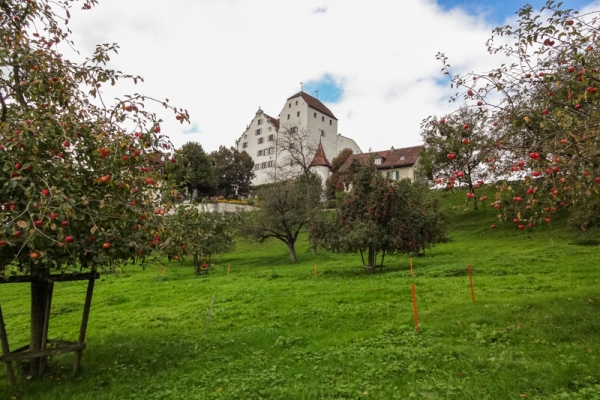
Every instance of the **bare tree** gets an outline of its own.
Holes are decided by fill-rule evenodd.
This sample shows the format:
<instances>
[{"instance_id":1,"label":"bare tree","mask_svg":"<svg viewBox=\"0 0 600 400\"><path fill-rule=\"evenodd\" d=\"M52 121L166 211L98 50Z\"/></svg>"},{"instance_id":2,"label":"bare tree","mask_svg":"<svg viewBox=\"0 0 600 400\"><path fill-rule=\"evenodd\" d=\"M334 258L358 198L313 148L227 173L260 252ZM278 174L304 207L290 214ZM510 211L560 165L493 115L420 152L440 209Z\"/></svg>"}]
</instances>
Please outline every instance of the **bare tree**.
<instances>
[{"instance_id":1,"label":"bare tree","mask_svg":"<svg viewBox=\"0 0 600 400\"><path fill-rule=\"evenodd\" d=\"M301 174L310 175L310 165L315 155L318 144L311 137L310 132L306 127L289 126L285 126L280 129L276 142L277 160L272 179L274 181L286 180Z\"/></svg>"}]
</instances>

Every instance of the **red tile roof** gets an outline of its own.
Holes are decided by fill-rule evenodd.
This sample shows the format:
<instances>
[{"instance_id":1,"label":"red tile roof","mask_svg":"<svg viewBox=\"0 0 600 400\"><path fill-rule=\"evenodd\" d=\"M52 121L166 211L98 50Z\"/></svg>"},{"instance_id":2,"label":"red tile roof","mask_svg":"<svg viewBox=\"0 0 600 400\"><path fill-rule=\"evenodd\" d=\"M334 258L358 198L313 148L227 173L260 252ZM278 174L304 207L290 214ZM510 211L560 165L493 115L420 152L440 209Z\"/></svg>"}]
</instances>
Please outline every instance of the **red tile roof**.
<instances>
[{"instance_id":1,"label":"red tile roof","mask_svg":"<svg viewBox=\"0 0 600 400\"><path fill-rule=\"evenodd\" d=\"M326 166L330 168L331 169L332 167L327 158L322 145L320 142L312 162L311 163L309 167L318 166Z\"/></svg>"},{"instance_id":2,"label":"red tile roof","mask_svg":"<svg viewBox=\"0 0 600 400\"><path fill-rule=\"evenodd\" d=\"M280 121L279 119L276 119L266 114L264 114L268 121L269 122L273 124L276 128L279 131Z\"/></svg>"},{"instance_id":3,"label":"red tile roof","mask_svg":"<svg viewBox=\"0 0 600 400\"><path fill-rule=\"evenodd\" d=\"M343 171L349 167L353 159L356 159L360 162L364 162L368 160L371 155L374 158L382 157L382 161L381 164L376 165L379 170L414 166L416 162L423 146L415 146L411 147L367 153L356 154L348 158L344 164L340 169Z\"/></svg>"},{"instance_id":4,"label":"red tile roof","mask_svg":"<svg viewBox=\"0 0 600 400\"><path fill-rule=\"evenodd\" d=\"M338 119L334 115L322 102L306 93L301 91L287 99L290 100L297 97L301 97L306 103L310 107L336 120Z\"/></svg>"}]
</instances>

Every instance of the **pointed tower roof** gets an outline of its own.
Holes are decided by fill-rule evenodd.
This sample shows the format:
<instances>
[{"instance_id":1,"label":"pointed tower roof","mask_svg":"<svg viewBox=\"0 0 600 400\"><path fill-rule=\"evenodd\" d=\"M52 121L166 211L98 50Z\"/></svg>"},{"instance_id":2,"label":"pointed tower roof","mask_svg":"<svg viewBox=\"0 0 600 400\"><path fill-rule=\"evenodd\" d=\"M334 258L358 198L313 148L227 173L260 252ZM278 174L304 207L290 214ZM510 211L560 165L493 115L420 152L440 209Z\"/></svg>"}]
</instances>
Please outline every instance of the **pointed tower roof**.
<instances>
[{"instance_id":1,"label":"pointed tower roof","mask_svg":"<svg viewBox=\"0 0 600 400\"><path fill-rule=\"evenodd\" d=\"M322 145L320 141L316 152L314 158L309 167L321 166L325 166L331 169L332 167L328 160L326 156Z\"/></svg>"}]
</instances>

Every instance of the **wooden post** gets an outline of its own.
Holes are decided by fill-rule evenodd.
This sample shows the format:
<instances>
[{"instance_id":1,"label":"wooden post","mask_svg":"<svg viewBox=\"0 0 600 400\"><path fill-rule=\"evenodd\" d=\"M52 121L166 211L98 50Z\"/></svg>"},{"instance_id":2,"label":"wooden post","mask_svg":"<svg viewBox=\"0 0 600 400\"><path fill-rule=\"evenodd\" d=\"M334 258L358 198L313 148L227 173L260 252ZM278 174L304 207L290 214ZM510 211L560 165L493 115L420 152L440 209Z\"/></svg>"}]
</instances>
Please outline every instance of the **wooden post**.
<instances>
[{"instance_id":1,"label":"wooden post","mask_svg":"<svg viewBox=\"0 0 600 400\"><path fill-rule=\"evenodd\" d=\"M78 341L79 346L84 344L89 316L95 281L95 270L92 270L93 273L88 282L88 284L81 325ZM76 374L79 370L81 362L82 354L83 350L79 350L76 354L73 369L73 373Z\"/></svg>"},{"instance_id":2,"label":"wooden post","mask_svg":"<svg viewBox=\"0 0 600 400\"><path fill-rule=\"evenodd\" d=\"M314 277L316 280L317 276L317 265L315 262L314 267Z\"/></svg>"},{"instance_id":3,"label":"wooden post","mask_svg":"<svg viewBox=\"0 0 600 400\"><path fill-rule=\"evenodd\" d=\"M418 317L417 306L416 297L415 286L413 282L412 287L412 294L414 313L415 327L415 331L417 331L418 333L419 327Z\"/></svg>"},{"instance_id":4,"label":"wooden post","mask_svg":"<svg viewBox=\"0 0 600 400\"><path fill-rule=\"evenodd\" d=\"M412 258L409 259L410 263L410 268L411 276L415 277L414 276L413 267Z\"/></svg>"},{"instance_id":5,"label":"wooden post","mask_svg":"<svg viewBox=\"0 0 600 400\"><path fill-rule=\"evenodd\" d=\"M3 356L10 354L9 346L1 307L0 308L0 343ZM8 380L9 387L14 388L16 387L16 383L12 361L5 361L6 372Z\"/></svg>"},{"instance_id":6,"label":"wooden post","mask_svg":"<svg viewBox=\"0 0 600 400\"><path fill-rule=\"evenodd\" d=\"M48 289L45 312L42 339L40 350L44 350L47 346L48 336L49 324L51 309L51 305L53 296L53 292L54 282L50 281L48 284ZM40 361L39 372L40 375L43 375L47 364L47 357L43 357Z\"/></svg>"},{"instance_id":7,"label":"wooden post","mask_svg":"<svg viewBox=\"0 0 600 400\"><path fill-rule=\"evenodd\" d=\"M469 278L470 283L470 287L472 300L473 302L475 301L474 296L474 290L472 276L471 268L470 264L467 266Z\"/></svg>"},{"instance_id":8,"label":"wooden post","mask_svg":"<svg viewBox=\"0 0 600 400\"><path fill-rule=\"evenodd\" d=\"M214 299L214 294L211 299L210 307L209 307L206 324L205 330L207 330L209 326L212 310Z\"/></svg>"},{"instance_id":9,"label":"wooden post","mask_svg":"<svg viewBox=\"0 0 600 400\"><path fill-rule=\"evenodd\" d=\"M228 277L230 274L230 262L228 265L227 272Z\"/></svg>"},{"instance_id":10,"label":"wooden post","mask_svg":"<svg viewBox=\"0 0 600 400\"><path fill-rule=\"evenodd\" d=\"M166 274L166 266L163 265L162 268L162 276L164 277Z\"/></svg>"}]
</instances>

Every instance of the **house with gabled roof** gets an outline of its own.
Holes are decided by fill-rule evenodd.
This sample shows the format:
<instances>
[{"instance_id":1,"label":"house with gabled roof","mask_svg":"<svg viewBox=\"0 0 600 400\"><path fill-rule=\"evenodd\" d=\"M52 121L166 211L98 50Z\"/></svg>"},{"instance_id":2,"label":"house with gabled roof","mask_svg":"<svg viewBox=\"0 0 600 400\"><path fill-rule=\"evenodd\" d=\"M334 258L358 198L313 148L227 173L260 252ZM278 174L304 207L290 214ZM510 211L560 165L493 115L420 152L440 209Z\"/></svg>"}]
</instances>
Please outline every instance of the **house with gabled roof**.
<instances>
[{"instance_id":1,"label":"house with gabled roof","mask_svg":"<svg viewBox=\"0 0 600 400\"><path fill-rule=\"evenodd\" d=\"M318 99L304 92L300 91L287 99L276 119L264 112L260 107L242 135L236 142L236 146L239 151L245 151L253 158L255 165L255 177L252 183L258 185L270 182L272 178L272 173L277 164L284 165L287 161L288 155L277 146L279 135L284 135L290 132L306 132L309 147L315 149L314 159L310 165L322 178L324 184L329 177L331 166L329 161L338 155L340 151L349 148L356 154L361 153L361 149L353 139L341 135L338 131L338 120L332 111Z\"/></svg>"},{"instance_id":2,"label":"house with gabled roof","mask_svg":"<svg viewBox=\"0 0 600 400\"><path fill-rule=\"evenodd\" d=\"M366 162L371 158L379 171L390 180L399 180L407 178L414 182L417 179L416 172L419 160L419 154L423 147L423 145L396 149L392 148L388 150L356 154L348 158L340 169L340 172L348 169L354 158L360 162Z\"/></svg>"}]
</instances>

